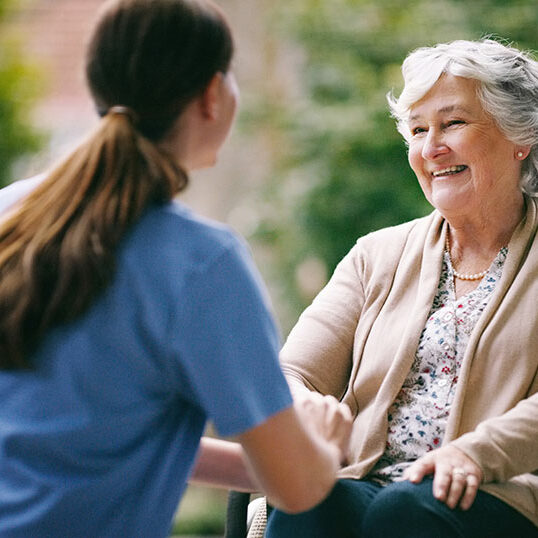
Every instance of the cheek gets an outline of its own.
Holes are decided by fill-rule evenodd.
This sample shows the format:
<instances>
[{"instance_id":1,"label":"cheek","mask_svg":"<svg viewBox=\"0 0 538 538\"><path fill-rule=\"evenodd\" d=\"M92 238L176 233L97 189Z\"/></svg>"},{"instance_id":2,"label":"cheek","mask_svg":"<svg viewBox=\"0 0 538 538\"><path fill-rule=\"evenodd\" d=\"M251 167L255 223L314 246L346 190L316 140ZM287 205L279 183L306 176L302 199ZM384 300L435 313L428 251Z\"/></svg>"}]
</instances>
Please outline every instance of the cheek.
<instances>
[{"instance_id":1,"label":"cheek","mask_svg":"<svg viewBox=\"0 0 538 538\"><path fill-rule=\"evenodd\" d=\"M417 176L419 176L421 168L423 163L422 154L421 148L417 144L409 145L408 156L408 161L410 166Z\"/></svg>"},{"instance_id":2,"label":"cheek","mask_svg":"<svg viewBox=\"0 0 538 538\"><path fill-rule=\"evenodd\" d=\"M239 99L236 97L234 97L232 105L232 120L235 119L238 109Z\"/></svg>"},{"instance_id":3,"label":"cheek","mask_svg":"<svg viewBox=\"0 0 538 538\"><path fill-rule=\"evenodd\" d=\"M230 94L232 113L232 117L235 117L239 104L240 100L240 95L239 88L237 84L234 78L234 80L231 85L230 90Z\"/></svg>"},{"instance_id":4,"label":"cheek","mask_svg":"<svg viewBox=\"0 0 538 538\"><path fill-rule=\"evenodd\" d=\"M428 199L432 189L430 175L423 171L424 160L422 156L422 146L418 144L409 145L408 156L408 162L415 175L422 190Z\"/></svg>"}]
</instances>

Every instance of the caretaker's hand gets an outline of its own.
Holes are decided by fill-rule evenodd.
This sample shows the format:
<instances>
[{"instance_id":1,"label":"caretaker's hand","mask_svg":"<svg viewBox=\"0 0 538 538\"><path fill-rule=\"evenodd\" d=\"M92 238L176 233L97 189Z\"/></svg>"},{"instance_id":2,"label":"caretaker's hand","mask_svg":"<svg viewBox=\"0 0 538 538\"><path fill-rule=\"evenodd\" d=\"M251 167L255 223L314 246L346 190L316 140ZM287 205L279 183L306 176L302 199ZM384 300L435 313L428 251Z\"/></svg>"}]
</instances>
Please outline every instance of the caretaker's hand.
<instances>
[{"instance_id":1,"label":"caretaker's hand","mask_svg":"<svg viewBox=\"0 0 538 538\"><path fill-rule=\"evenodd\" d=\"M345 463L348 457L349 443L353 420L351 412L348 406L339 402L335 397L329 395L325 396L313 391L302 391L294 393L295 408L297 412L304 424L314 427L317 433L322 437L336 446L340 452L340 462Z\"/></svg>"}]
</instances>

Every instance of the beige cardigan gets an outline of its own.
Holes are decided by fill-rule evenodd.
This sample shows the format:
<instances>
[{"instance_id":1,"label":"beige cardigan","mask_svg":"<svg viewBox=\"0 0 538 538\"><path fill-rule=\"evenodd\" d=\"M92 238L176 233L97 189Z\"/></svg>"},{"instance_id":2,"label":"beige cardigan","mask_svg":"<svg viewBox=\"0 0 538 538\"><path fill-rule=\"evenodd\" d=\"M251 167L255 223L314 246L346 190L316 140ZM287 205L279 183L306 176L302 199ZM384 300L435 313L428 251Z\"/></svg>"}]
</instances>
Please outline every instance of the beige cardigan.
<instances>
[{"instance_id":1,"label":"beige cardigan","mask_svg":"<svg viewBox=\"0 0 538 538\"><path fill-rule=\"evenodd\" d=\"M349 405L356 418L351 442L352 460L341 472L341 477L361 478L367 474L384 451L388 426L387 412L399 391L412 364L420 335L425 325L439 282L447 224L436 210L430 216L370 234L360 239L339 265L330 281L300 318L282 350L281 359L285 374L324 394L333 394ZM538 526L538 237L538 198L526 198L526 215L511 239L502 277L472 334L463 360L457 388L445 435L444 444L451 443L465 452L480 465L484 473L482 489L500 498L521 512Z\"/></svg>"}]
</instances>

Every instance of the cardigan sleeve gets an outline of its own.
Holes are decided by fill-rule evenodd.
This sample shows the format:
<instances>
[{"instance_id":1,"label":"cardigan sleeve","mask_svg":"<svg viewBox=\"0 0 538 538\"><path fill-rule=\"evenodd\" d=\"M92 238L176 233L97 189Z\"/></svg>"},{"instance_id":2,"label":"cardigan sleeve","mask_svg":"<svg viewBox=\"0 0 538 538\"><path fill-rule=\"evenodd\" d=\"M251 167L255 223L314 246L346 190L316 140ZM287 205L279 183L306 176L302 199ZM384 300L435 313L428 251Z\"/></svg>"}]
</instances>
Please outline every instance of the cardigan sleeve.
<instances>
[{"instance_id":1,"label":"cardigan sleeve","mask_svg":"<svg viewBox=\"0 0 538 538\"><path fill-rule=\"evenodd\" d=\"M450 443L460 449L476 461L482 469L484 474L484 482L503 482L515 476L525 473L536 472L538 468L538 392L521 401L513 408L499 417L490 418L479 424L475 430L467 433Z\"/></svg>"},{"instance_id":2,"label":"cardigan sleeve","mask_svg":"<svg viewBox=\"0 0 538 538\"><path fill-rule=\"evenodd\" d=\"M292 330L280 354L282 367L289 381L297 381L311 390L341 398L348 384L351 370L354 336L364 299L364 293L360 275L358 248L357 244L339 264L329 282L300 317L296 325Z\"/></svg>"}]
</instances>

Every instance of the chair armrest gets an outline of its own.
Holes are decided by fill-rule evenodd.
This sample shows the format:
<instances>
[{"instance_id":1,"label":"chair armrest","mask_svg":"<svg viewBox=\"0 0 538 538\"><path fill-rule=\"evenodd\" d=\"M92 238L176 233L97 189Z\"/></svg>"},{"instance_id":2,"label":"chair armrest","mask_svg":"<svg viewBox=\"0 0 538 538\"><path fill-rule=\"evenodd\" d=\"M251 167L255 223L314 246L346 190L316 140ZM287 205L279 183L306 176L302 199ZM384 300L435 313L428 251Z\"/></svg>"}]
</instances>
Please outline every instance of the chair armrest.
<instances>
[{"instance_id":1,"label":"chair armrest","mask_svg":"<svg viewBox=\"0 0 538 538\"><path fill-rule=\"evenodd\" d=\"M247 493L235 491L230 491L228 495L228 499L226 515L225 532L224 538L245 538L247 534L247 512L251 494Z\"/></svg>"}]
</instances>

